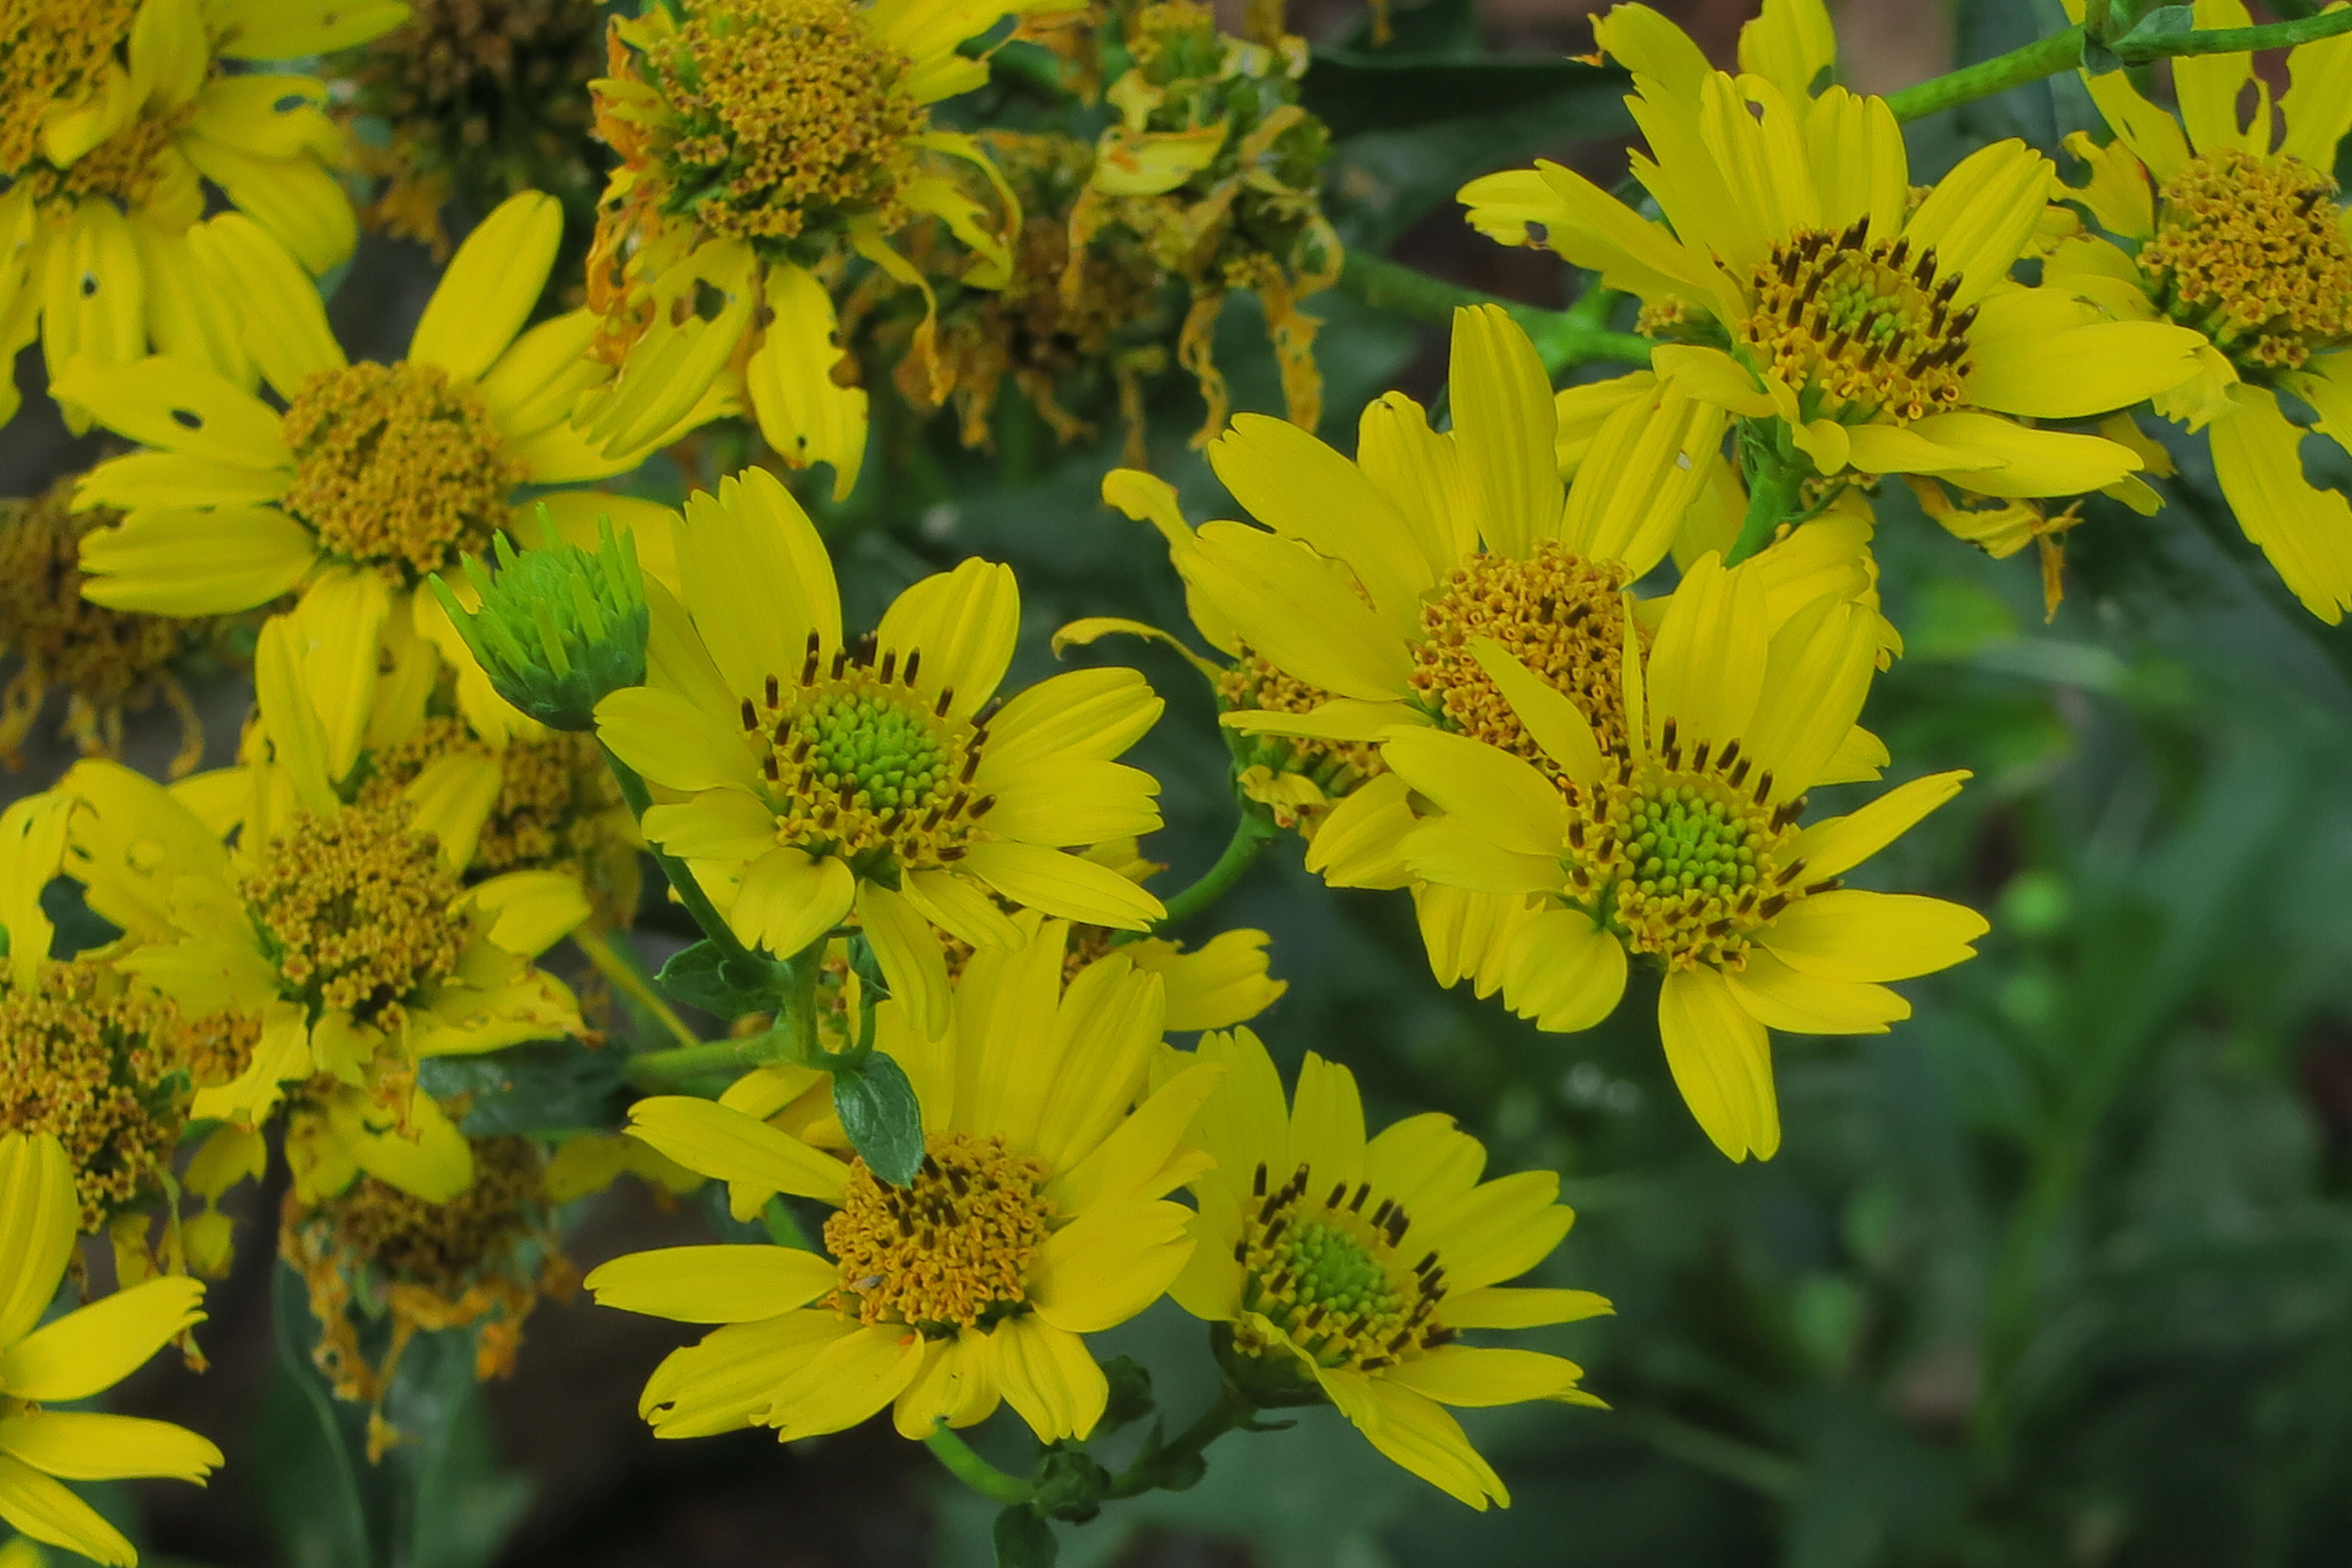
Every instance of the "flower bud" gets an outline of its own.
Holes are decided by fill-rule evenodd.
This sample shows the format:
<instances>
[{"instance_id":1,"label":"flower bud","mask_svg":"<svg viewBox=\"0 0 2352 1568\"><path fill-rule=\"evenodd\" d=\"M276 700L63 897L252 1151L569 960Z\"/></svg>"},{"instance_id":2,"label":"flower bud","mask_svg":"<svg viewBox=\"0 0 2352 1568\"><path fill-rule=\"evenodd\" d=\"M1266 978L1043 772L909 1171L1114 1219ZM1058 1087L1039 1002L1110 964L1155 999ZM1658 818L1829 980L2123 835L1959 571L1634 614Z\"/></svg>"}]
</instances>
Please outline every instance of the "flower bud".
<instances>
[{"instance_id":1,"label":"flower bud","mask_svg":"<svg viewBox=\"0 0 2352 1568\"><path fill-rule=\"evenodd\" d=\"M599 519L599 549L593 553L561 541L543 506L538 513L544 540L539 549L520 553L504 533L494 538L495 571L468 557L462 565L481 608L469 613L437 574L431 579L433 591L500 696L533 719L558 730L591 731L597 702L613 691L644 684L649 617L633 538L616 535L609 517Z\"/></svg>"}]
</instances>

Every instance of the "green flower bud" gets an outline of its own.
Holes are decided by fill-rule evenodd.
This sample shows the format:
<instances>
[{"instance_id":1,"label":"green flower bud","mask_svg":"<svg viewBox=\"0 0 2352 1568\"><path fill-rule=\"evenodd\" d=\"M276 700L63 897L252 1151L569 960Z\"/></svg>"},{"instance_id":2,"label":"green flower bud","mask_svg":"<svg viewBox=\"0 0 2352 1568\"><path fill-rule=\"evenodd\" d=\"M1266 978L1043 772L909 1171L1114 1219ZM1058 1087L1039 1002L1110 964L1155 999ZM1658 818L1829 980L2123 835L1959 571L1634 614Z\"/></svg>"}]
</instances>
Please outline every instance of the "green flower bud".
<instances>
[{"instance_id":1,"label":"green flower bud","mask_svg":"<svg viewBox=\"0 0 2352 1568\"><path fill-rule=\"evenodd\" d=\"M503 532L494 538L495 572L470 557L462 565L481 602L479 612L467 612L437 573L430 580L433 591L500 696L530 717L558 730L593 730L596 704L610 692L645 683L649 616L632 537L617 536L608 517L600 518L596 553L561 542L543 505L538 512L544 542L538 549L520 553Z\"/></svg>"}]
</instances>

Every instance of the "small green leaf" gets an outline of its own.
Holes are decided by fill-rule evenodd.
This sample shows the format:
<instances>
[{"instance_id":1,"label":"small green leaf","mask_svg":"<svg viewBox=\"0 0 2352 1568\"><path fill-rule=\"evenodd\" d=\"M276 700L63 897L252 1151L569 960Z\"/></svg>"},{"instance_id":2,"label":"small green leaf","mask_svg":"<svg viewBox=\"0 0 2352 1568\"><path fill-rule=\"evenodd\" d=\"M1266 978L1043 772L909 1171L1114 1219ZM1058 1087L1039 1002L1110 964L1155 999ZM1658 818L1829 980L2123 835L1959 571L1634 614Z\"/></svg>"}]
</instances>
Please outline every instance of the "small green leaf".
<instances>
[{"instance_id":1,"label":"small green leaf","mask_svg":"<svg viewBox=\"0 0 2352 1568\"><path fill-rule=\"evenodd\" d=\"M895 1186L911 1183L924 1158L925 1148L919 1105L912 1085L893 1059L877 1052L853 1065L838 1068L834 1074L834 1107L855 1150L878 1178Z\"/></svg>"},{"instance_id":2,"label":"small green leaf","mask_svg":"<svg viewBox=\"0 0 2352 1568\"><path fill-rule=\"evenodd\" d=\"M2196 28L2195 8L2189 5L2174 5L2158 7L2147 13L2126 32L2107 41L2108 47L2117 54L2127 58L2135 52L2134 46L2138 46L2138 52L2145 54L2150 45L2164 44Z\"/></svg>"},{"instance_id":3,"label":"small green leaf","mask_svg":"<svg viewBox=\"0 0 2352 1568\"><path fill-rule=\"evenodd\" d=\"M593 1051L576 1040L531 1043L478 1056L448 1056L428 1059L419 1065L419 1084L439 1100L470 1096L469 1108L459 1127L469 1138L538 1134L609 1125L618 1118L622 1096L622 1060L618 1052Z\"/></svg>"},{"instance_id":4,"label":"small green leaf","mask_svg":"<svg viewBox=\"0 0 2352 1568\"><path fill-rule=\"evenodd\" d=\"M1120 1355L1102 1364L1109 1388L1106 1410L1094 1429L1098 1437L1150 1416L1157 1406L1150 1371L1128 1356Z\"/></svg>"},{"instance_id":5,"label":"small green leaf","mask_svg":"<svg viewBox=\"0 0 2352 1568\"><path fill-rule=\"evenodd\" d=\"M1058 1543L1050 1525L1026 1504L1007 1508L998 1515L992 1531L997 1568L1053 1568L1058 1554Z\"/></svg>"},{"instance_id":6,"label":"small green leaf","mask_svg":"<svg viewBox=\"0 0 2352 1568\"><path fill-rule=\"evenodd\" d=\"M656 977L663 988L677 1000L730 1020L750 1012L765 1010L774 1004L774 988L768 975L747 971L747 967L713 943L706 939L680 950L663 966Z\"/></svg>"},{"instance_id":7,"label":"small green leaf","mask_svg":"<svg viewBox=\"0 0 2352 1568\"><path fill-rule=\"evenodd\" d=\"M1047 1448L1041 1458L1033 1484L1035 1494L1032 1506L1040 1516L1078 1523L1088 1522L1098 1515L1111 1478L1083 1447L1056 1445Z\"/></svg>"}]
</instances>

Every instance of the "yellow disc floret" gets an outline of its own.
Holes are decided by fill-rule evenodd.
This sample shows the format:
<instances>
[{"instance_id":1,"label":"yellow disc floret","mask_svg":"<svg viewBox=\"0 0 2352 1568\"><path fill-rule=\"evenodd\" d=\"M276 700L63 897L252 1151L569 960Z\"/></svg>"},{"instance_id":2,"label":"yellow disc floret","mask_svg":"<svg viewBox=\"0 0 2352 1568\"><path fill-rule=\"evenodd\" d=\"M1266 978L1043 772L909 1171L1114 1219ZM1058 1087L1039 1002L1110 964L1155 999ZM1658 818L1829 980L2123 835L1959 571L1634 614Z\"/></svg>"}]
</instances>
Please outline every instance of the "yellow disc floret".
<instances>
[{"instance_id":1,"label":"yellow disc floret","mask_svg":"<svg viewBox=\"0 0 2352 1568\"><path fill-rule=\"evenodd\" d=\"M769 676L761 700L740 699L744 730L766 735L769 747L762 768L781 842L845 859L864 876L891 865L903 869L934 868L961 858L976 824L994 804L994 796L974 794L971 787L985 741L985 727L950 715L951 690L929 700L914 687L921 653L910 653L902 669L893 650L875 663L870 639L855 650L839 650L824 668L814 632L797 684Z\"/></svg>"},{"instance_id":2,"label":"yellow disc floret","mask_svg":"<svg viewBox=\"0 0 2352 1568\"><path fill-rule=\"evenodd\" d=\"M110 1215L160 1191L183 1127L190 1075L176 1009L166 1000L127 994L97 965L75 962L47 966L33 984L0 991L0 1131L49 1133L61 1142L74 1170L82 1230L96 1233Z\"/></svg>"},{"instance_id":3,"label":"yellow disc floret","mask_svg":"<svg viewBox=\"0 0 2352 1568\"><path fill-rule=\"evenodd\" d=\"M840 1263L842 1284L833 1302L865 1323L902 1322L936 1333L988 1323L1025 1306L1027 1270L1056 1207L1037 1191L1047 1172L1043 1160L1008 1153L1003 1137L950 1132L932 1135L919 1173L907 1187L879 1183L861 1158L854 1161L842 1207L824 1226L825 1245Z\"/></svg>"},{"instance_id":4,"label":"yellow disc floret","mask_svg":"<svg viewBox=\"0 0 2352 1568\"><path fill-rule=\"evenodd\" d=\"M1770 772L1753 768L1734 739L1712 758L1705 742L1685 754L1668 720L1657 753L1644 763L1619 758L1613 776L1570 821L1570 885L1580 896L1606 895L1606 920L1633 952L1654 955L1673 970L1704 965L1742 968L1749 937L1796 900L1836 886L1834 879L1805 884L1805 862L1790 853L1804 798L1774 803Z\"/></svg>"},{"instance_id":5,"label":"yellow disc floret","mask_svg":"<svg viewBox=\"0 0 2352 1568\"><path fill-rule=\"evenodd\" d=\"M1340 798L1371 777L1387 770L1377 745L1295 737L1247 737L1232 730L1231 736L1242 768L1263 767L1276 774L1295 774L1311 780L1329 800ZM1246 650L1217 676L1216 686L1221 708L1305 715L1330 700L1334 695L1298 680L1254 652Z\"/></svg>"},{"instance_id":6,"label":"yellow disc floret","mask_svg":"<svg viewBox=\"0 0 2352 1568\"><path fill-rule=\"evenodd\" d=\"M1622 635L1618 595L1625 576L1622 566L1587 561L1547 539L1529 559L1483 552L1467 556L1421 612L1424 637L1414 648L1411 682L1426 705L1451 727L1543 767L1548 760L1471 651L1475 638L1497 640L1522 664L1568 697L1592 725L1605 751L1623 745L1618 692Z\"/></svg>"},{"instance_id":7,"label":"yellow disc floret","mask_svg":"<svg viewBox=\"0 0 2352 1568\"><path fill-rule=\"evenodd\" d=\"M0 22L0 185L15 181L39 157L44 123L55 109L81 102L99 89L106 61L118 56L127 43L138 6L135 0L19 0L9 6L7 19Z\"/></svg>"},{"instance_id":8,"label":"yellow disc floret","mask_svg":"<svg viewBox=\"0 0 2352 1568\"><path fill-rule=\"evenodd\" d=\"M730 237L790 239L824 215L881 213L887 227L898 220L898 198L915 152L908 140L928 129L928 114L898 84L909 62L875 37L863 8L849 0L717 0L694 6L689 20L648 52L643 68L669 111L658 154L671 185L665 209Z\"/></svg>"},{"instance_id":9,"label":"yellow disc floret","mask_svg":"<svg viewBox=\"0 0 2352 1568\"><path fill-rule=\"evenodd\" d=\"M2352 245L2347 245L2335 197L2336 185L2327 174L2290 156L2264 162L2237 149L2193 159L2160 185L2158 233L2138 253L2139 265L2156 287L2159 306L2174 319L2200 331L2248 373L2301 368L2312 353L2352 340Z\"/></svg>"},{"instance_id":10,"label":"yellow disc floret","mask_svg":"<svg viewBox=\"0 0 2352 1568\"><path fill-rule=\"evenodd\" d=\"M411 830L404 800L378 808L352 807L326 816L302 814L270 843L262 867L238 886L260 940L278 967L282 994L313 1009L347 1012L360 1022L396 1031L418 995L454 972L466 932L450 912L461 891L457 875L445 864L435 835Z\"/></svg>"},{"instance_id":11,"label":"yellow disc floret","mask_svg":"<svg viewBox=\"0 0 2352 1568\"><path fill-rule=\"evenodd\" d=\"M1821 412L1833 417L1886 415L1904 422L1957 407L1962 402L1976 306L1955 311L1951 306L1963 279L1958 273L1941 274L1932 246L1913 252L1906 238L1869 242L1865 219L1840 234L1812 229L1774 245L1770 257L1752 276L1753 311L1736 334L1759 368L1821 400Z\"/></svg>"},{"instance_id":12,"label":"yellow disc floret","mask_svg":"<svg viewBox=\"0 0 2352 1568\"><path fill-rule=\"evenodd\" d=\"M459 557L481 549L508 517L507 497L521 477L478 394L433 365L363 363L317 372L306 381L283 417L283 433L297 471L281 504L315 530L327 551L362 564L393 568L412 578L450 568Z\"/></svg>"},{"instance_id":13,"label":"yellow disc floret","mask_svg":"<svg viewBox=\"0 0 2352 1568\"><path fill-rule=\"evenodd\" d=\"M1269 1167L1259 1163L1235 1257L1244 1269L1243 1319L1236 1328L1235 1343L1244 1354L1258 1354L1281 1343L1328 1367L1372 1372L1441 1347L1457 1337L1437 1317L1446 1291L1445 1270L1435 1249L1409 1263L1412 1220L1402 1205L1365 1184L1337 1181L1318 1199L1318 1180L1309 1166L1301 1164L1285 1184L1269 1191Z\"/></svg>"}]
</instances>

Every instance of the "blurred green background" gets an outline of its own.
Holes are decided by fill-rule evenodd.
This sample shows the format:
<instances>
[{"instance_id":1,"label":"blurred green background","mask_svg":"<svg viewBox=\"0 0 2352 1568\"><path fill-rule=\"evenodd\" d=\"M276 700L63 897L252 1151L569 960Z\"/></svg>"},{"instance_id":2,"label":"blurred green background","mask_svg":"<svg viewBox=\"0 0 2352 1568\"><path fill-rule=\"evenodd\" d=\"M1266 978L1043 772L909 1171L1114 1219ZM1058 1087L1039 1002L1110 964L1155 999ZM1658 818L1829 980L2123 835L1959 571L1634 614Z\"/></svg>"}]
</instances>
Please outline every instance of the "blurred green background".
<instances>
[{"instance_id":1,"label":"blurred green background","mask_svg":"<svg viewBox=\"0 0 2352 1568\"><path fill-rule=\"evenodd\" d=\"M1284 1061L1314 1049L1356 1069L1379 1122L1435 1107L1489 1140L1495 1168L1557 1167L1580 1222L1540 1281L1604 1291L1620 1314L1530 1338L1583 1363L1611 1412L1538 1406L1466 1416L1514 1493L1510 1510L1476 1516L1381 1459L1328 1410L1281 1436L1229 1436L1197 1490L1149 1496L1064 1537L1064 1563L1329 1568L1414 1564L1843 1568L1895 1564L2335 1565L2352 1529L2352 640L2304 616L2248 550L2188 445L2154 519L2095 500L2068 542L2066 601L2047 625L2031 555L1994 563L1942 534L1898 487L1879 498L1882 590L1908 645L1865 714L1897 758L1892 778L1972 767L1969 790L1867 870L1871 884L1964 899L1995 921L1979 960L1906 987L1917 1016L1877 1039L1782 1041L1783 1153L1768 1166L1728 1166L1700 1135L1668 1082L1640 985L1607 1028L1550 1037L1430 979L1402 895L1325 892L1286 842L1201 926L1261 925L1291 991L1257 1026ZM438 1520L421 1538L419 1564L702 1567L986 1563L989 1506L958 1492L920 1451L874 1430L781 1448L762 1435L656 1445L633 1416L641 1379L685 1331L578 1301L541 1308L514 1380L494 1386L430 1466ZM1624 171L1616 86L1560 72L1460 69L1490 54L1555 58L1591 45L1579 5L1398 5L1398 43L1370 63L1352 5L1292 19L1333 51L1309 89L1340 139L1328 200L1349 244L1538 305L1564 304L1565 268L1469 235L1446 196L1465 179L1543 152L1612 182ZM1153 536L1096 501L1118 437L1065 453L1008 398L994 456L959 452L946 425L885 424L866 491L826 517L856 622L914 577L971 552L1013 562L1024 586L1024 678L1045 671L1052 629L1079 614L1129 614L1180 628L1182 600ZM152 1562L331 1563L335 1479L271 1318L267 1221L213 1301L206 1377L152 1367L121 1405L205 1431L230 1457L212 1489L141 1491ZM2063 26L2056 0L1855 1L1839 10L1848 81L1888 89ZM1164 780L1171 886L1213 859L1233 814L1207 693L1176 659L1106 643L1079 657L1134 657L1171 698L1168 720L1133 758ZM1348 447L1363 402L1391 385L1439 399L1443 332L1322 296L1326 436ZM2046 149L2093 117L2078 85L2060 79L1914 128L1915 182L1988 141L2021 134ZM372 240L339 292L336 318L359 352L397 340L428 275L422 251ZM1203 1331L1166 1302L1102 1344L1149 1365L1176 1421L1211 1397ZM633 1186L581 1206L577 1263L708 1232L698 1205L666 1211ZM1183 440L1198 405L1172 392L1154 413L1154 458L1199 517L1231 507ZM33 409L0 439L0 480L20 494L88 458ZM1280 406L1255 309L1237 300L1220 347L1241 408ZM1666 5L1721 59L1752 5ZM1029 1440L1000 1418L979 1444L1024 1469ZM217 760L243 696L218 693ZM63 760L51 752L7 789L44 784Z\"/></svg>"}]
</instances>

